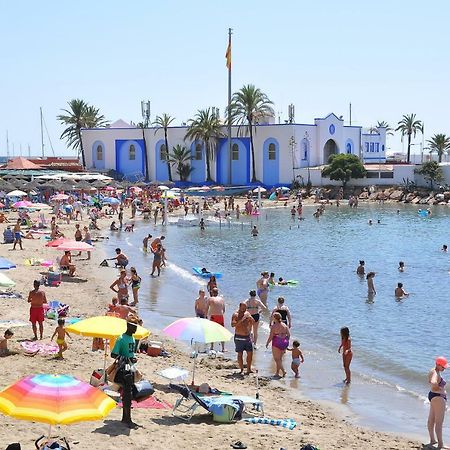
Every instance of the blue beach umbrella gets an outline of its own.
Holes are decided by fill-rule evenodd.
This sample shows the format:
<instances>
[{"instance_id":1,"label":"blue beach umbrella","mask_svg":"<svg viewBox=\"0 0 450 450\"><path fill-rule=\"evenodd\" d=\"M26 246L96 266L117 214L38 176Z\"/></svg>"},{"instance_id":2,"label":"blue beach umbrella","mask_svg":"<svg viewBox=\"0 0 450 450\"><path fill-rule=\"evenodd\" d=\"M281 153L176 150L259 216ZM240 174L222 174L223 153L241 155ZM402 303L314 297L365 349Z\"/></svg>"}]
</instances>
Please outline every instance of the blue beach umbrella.
<instances>
[{"instance_id":1,"label":"blue beach umbrella","mask_svg":"<svg viewBox=\"0 0 450 450\"><path fill-rule=\"evenodd\" d=\"M112 197L107 197L109 198L104 198L103 201L105 203L111 204L111 205L115 204L119 204L121 203L119 199Z\"/></svg>"},{"instance_id":2,"label":"blue beach umbrella","mask_svg":"<svg viewBox=\"0 0 450 450\"><path fill-rule=\"evenodd\" d=\"M16 265L12 262L2 257L0 257L0 270L6 270L16 268Z\"/></svg>"}]
</instances>

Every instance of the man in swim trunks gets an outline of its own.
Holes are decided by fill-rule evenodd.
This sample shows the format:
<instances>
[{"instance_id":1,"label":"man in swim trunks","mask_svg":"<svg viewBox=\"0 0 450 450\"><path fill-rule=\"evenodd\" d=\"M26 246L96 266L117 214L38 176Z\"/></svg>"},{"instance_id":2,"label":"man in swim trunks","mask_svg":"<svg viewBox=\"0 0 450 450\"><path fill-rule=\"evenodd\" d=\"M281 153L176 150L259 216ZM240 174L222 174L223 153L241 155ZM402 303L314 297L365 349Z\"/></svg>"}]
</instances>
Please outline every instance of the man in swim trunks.
<instances>
[{"instance_id":1,"label":"man in swim trunks","mask_svg":"<svg viewBox=\"0 0 450 450\"><path fill-rule=\"evenodd\" d=\"M123 253L122 252L120 248L115 248L116 256L112 258L108 259L109 260L116 260L116 264L115 262L116 267L125 268L128 264L128 257Z\"/></svg>"},{"instance_id":2,"label":"man in swim trunks","mask_svg":"<svg viewBox=\"0 0 450 450\"><path fill-rule=\"evenodd\" d=\"M195 309L196 317L202 318L206 319L207 315L208 305L208 299L205 294L205 290L200 288L199 293L199 294L196 300L195 301Z\"/></svg>"},{"instance_id":3,"label":"man in swim trunks","mask_svg":"<svg viewBox=\"0 0 450 450\"><path fill-rule=\"evenodd\" d=\"M30 304L30 315L29 319L32 324L32 328L34 335L34 340L38 340L37 333L37 329L36 322L40 323L39 324L40 340L44 339L43 338L43 334L44 310L43 305L47 303L45 292L39 290L40 286L39 280L35 280L33 284L35 288L29 292L28 301Z\"/></svg>"},{"instance_id":4,"label":"man in swim trunks","mask_svg":"<svg viewBox=\"0 0 450 450\"><path fill-rule=\"evenodd\" d=\"M211 290L211 296L208 300L207 314L211 321L215 322L224 327L224 321L225 305L223 297L219 296L219 292L216 287ZM222 348L222 352L225 352L225 343L221 341ZM211 350L213 350L214 345L212 342L211 346Z\"/></svg>"},{"instance_id":5,"label":"man in swim trunks","mask_svg":"<svg viewBox=\"0 0 450 450\"><path fill-rule=\"evenodd\" d=\"M257 291L256 291L258 296L264 305L267 306L267 301L269 289L269 272L265 271L261 273L261 277L256 283Z\"/></svg>"},{"instance_id":6,"label":"man in swim trunks","mask_svg":"<svg viewBox=\"0 0 450 450\"><path fill-rule=\"evenodd\" d=\"M253 341L255 348L257 343L258 335L258 330L260 315L261 310L267 310L267 308L256 296L256 291L252 289L249 293L249 298L245 301L246 309L251 315L254 321L252 326L253 330Z\"/></svg>"},{"instance_id":7,"label":"man in swim trunks","mask_svg":"<svg viewBox=\"0 0 450 450\"><path fill-rule=\"evenodd\" d=\"M21 219L17 219L17 221L15 225L13 230L14 232L14 241L13 250L15 250L17 244L19 244L21 250L23 250L22 244L21 227Z\"/></svg>"},{"instance_id":8,"label":"man in swim trunks","mask_svg":"<svg viewBox=\"0 0 450 450\"><path fill-rule=\"evenodd\" d=\"M162 241L165 240L165 236L160 236L162 237L155 238L151 243L151 248L155 251L159 243L162 247Z\"/></svg>"},{"instance_id":9,"label":"man in swim trunks","mask_svg":"<svg viewBox=\"0 0 450 450\"><path fill-rule=\"evenodd\" d=\"M250 334L255 321L251 314L247 310L247 303L241 302L237 311L232 315L231 326L236 329L234 339L238 362L240 369L240 373L242 374L244 370L243 359L243 352L247 351L246 365L247 369L246 374L252 373L251 367L253 354L253 343Z\"/></svg>"}]
</instances>

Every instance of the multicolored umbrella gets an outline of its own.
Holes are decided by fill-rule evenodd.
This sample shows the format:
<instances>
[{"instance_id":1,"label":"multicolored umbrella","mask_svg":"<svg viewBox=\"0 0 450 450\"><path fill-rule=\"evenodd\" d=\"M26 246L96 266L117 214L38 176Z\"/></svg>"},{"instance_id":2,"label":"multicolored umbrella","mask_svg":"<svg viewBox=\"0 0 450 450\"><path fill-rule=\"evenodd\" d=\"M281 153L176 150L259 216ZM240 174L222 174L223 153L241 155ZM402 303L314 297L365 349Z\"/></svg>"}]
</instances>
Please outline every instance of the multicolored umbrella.
<instances>
[{"instance_id":1,"label":"multicolored umbrella","mask_svg":"<svg viewBox=\"0 0 450 450\"><path fill-rule=\"evenodd\" d=\"M209 320L195 317L196 318L185 318L179 319L166 327L163 331L167 335L179 340L189 341L197 343L209 343L229 341L233 335L227 329L220 325ZM194 358L192 381L194 385L196 361L196 358Z\"/></svg>"},{"instance_id":2,"label":"multicolored umbrella","mask_svg":"<svg viewBox=\"0 0 450 450\"><path fill-rule=\"evenodd\" d=\"M66 240L66 241L62 243L58 246L56 248L57 250L70 251L91 251L95 249L95 247L91 245L81 241L70 240Z\"/></svg>"},{"instance_id":3,"label":"multicolored umbrella","mask_svg":"<svg viewBox=\"0 0 450 450\"><path fill-rule=\"evenodd\" d=\"M0 392L0 412L20 420L25 420L46 423L50 425L69 424L84 421L98 420L106 416L116 405L115 401L98 389L69 375L36 374L28 376L11 385Z\"/></svg>"},{"instance_id":4,"label":"multicolored umbrella","mask_svg":"<svg viewBox=\"0 0 450 450\"><path fill-rule=\"evenodd\" d=\"M227 329L220 325L207 319L195 318L183 318L177 320L166 327L163 331L167 335L179 340L192 341L199 343L209 343L229 341L233 335Z\"/></svg>"},{"instance_id":5,"label":"multicolored umbrella","mask_svg":"<svg viewBox=\"0 0 450 450\"><path fill-rule=\"evenodd\" d=\"M57 194L51 197L52 202L53 201L63 201L68 199L69 197L69 195L65 194Z\"/></svg>"}]
</instances>

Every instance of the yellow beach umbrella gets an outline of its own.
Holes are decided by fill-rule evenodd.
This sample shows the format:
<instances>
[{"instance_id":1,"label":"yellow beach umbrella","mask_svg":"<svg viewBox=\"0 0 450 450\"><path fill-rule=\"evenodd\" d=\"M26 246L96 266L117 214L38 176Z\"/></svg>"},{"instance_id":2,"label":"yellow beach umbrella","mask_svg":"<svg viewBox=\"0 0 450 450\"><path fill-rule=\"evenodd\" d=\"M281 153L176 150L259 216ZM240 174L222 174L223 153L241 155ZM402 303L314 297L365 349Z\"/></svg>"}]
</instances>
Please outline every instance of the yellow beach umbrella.
<instances>
[{"instance_id":1,"label":"yellow beach umbrella","mask_svg":"<svg viewBox=\"0 0 450 450\"><path fill-rule=\"evenodd\" d=\"M98 316L85 319L80 321L66 327L67 331L80 335L88 337L96 337L105 339L114 340L123 334L127 328L127 322L123 319L112 316ZM137 325L137 330L133 337L139 340L144 338L150 335L150 331L147 329Z\"/></svg>"}]
</instances>

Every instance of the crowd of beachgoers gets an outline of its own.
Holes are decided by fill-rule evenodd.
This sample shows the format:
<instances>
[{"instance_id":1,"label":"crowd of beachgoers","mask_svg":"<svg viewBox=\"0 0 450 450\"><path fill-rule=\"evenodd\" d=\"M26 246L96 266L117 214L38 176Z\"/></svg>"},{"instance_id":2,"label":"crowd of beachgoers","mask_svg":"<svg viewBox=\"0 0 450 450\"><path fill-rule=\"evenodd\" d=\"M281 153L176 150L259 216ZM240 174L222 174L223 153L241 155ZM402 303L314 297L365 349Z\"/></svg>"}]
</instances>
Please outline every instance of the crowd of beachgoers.
<instances>
[{"instance_id":1,"label":"crowd of beachgoers","mask_svg":"<svg viewBox=\"0 0 450 450\"><path fill-rule=\"evenodd\" d=\"M254 192L242 197L189 196L180 191L170 198L158 187L145 188L133 187L121 192L106 188L98 194L59 193L37 202L27 197L8 199L9 208L0 213L0 221L4 226L4 256L17 267L11 276L15 284L1 288L4 305L0 316L4 327L0 341L0 354L8 359L1 387L31 373L69 373L87 381L100 361L85 341L69 332L72 325L85 318L102 315L124 319L128 328L114 343L108 365L122 355L152 382L160 409L127 407L131 403L125 382L117 383L122 404L122 419L116 409L93 434L93 424L78 424L56 432L74 442L84 442L80 447L111 448L132 443L135 448L148 448L150 442L158 449L172 440L171 448L247 448L299 448L310 443L321 448L399 448L422 448L417 442L356 427L328 410L303 398L296 398L276 381L288 375L300 379L305 356L292 328L292 314L283 296L278 297L276 306L269 312L270 333L263 345L272 349L274 377L261 377L253 363L253 353L261 344L258 340L259 317L268 309L267 296L272 285L296 284L264 269L249 289L248 299L240 303L227 322L225 314L225 300L220 293L220 276L206 267L197 267L197 275L205 280L205 286L192 301L193 315L234 331L234 355L229 344L222 342L215 352L213 343L197 369L196 378L204 381L201 385L185 384L195 393L226 392L255 397L253 407L263 400L265 417L274 418L277 423L240 421L218 432L210 418L194 418L195 428L173 416L167 405L177 405L178 395L155 374L173 365L187 368L191 366L190 355L162 334L136 341L132 336L140 326L150 329L158 324L143 323L138 307L144 302L140 290L143 277L164 277L164 269L170 259L170 239L164 231L171 217L197 216L199 232L207 232L206 217L232 221L261 214L261 200ZM430 413L428 426L431 444L443 449L442 427L446 403L445 382L441 374L448 366L445 357L438 357L429 373L430 391ZM153 258L151 267L140 267L118 246L113 255L103 253L102 242L114 234L118 239L125 234L132 240L136 229L146 229L145 236L138 245ZM30 443L40 432L40 424L28 425L5 416L1 418L0 442L6 444L16 440ZM352 344L349 327L343 324L337 331L336 348L341 353L346 385L351 383ZM304 220L304 200L300 192L293 194L279 192L276 196L276 206L289 208L293 220ZM325 212L330 202L322 197L319 189L312 200L317 204L312 215L318 221ZM357 276L366 276L369 294L376 295L373 272L365 273L365 262L361 261L356 270ZM341 190L332 205L358 207L358 197L344 200ZM107 351L106 342L94 336L92 350ZM395 289L395 296L402 297L409 295L400 283ZM249 239L258 239L259 231L256 225L249 230ZM105 444L104 434L115 436L111 444ZM284 362L289 352L289 375ZM400 261L398 271L405 270L405 263ZM154 358L147 356L152 352L161 356Z\"/></svg>"}]
</instances>

